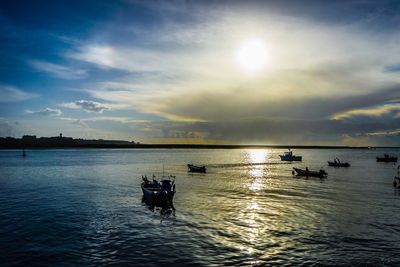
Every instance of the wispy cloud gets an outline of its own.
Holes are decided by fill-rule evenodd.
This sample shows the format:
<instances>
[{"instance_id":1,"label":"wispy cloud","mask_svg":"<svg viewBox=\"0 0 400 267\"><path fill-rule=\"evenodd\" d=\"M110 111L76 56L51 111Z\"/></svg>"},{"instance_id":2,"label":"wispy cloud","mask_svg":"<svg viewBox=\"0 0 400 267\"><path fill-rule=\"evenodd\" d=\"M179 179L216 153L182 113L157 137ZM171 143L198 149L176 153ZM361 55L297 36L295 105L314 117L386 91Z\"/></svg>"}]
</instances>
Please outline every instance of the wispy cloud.
<instances>
[{"instance_id":1,"label":"wispy cloud","mask_svg":"<svg viewBox=\"0 0 400 267\"><path fill-rule=\"evenodd\" d=\"M27 100L38 97L39 95L31 93L26 92L21 90L16 87L8 85L0 85L0 102L19 102Z\"/></svg>"},{"instance_id":2,"label":"wispy cloud","mask_svg":"<svg viewBox=\"0 0 400 267\"><path fill-rule=\"evenodd\" d=\"M31 60L30 63L35 68L40 71L49 73L54 76L59 78L66 79L81 79L85 78L89 75L88 74L86 70L72 67L69 67L61 65L43 61L35 60Z\"/></svg>"},{"instance_id":3,"label":"wispy cloud","mask_svg":"<svg viewBox=\"0 0 400 267\"><path fill-rule=\"evenodd\" d=\"M63 103L59 105L65 108L76 109L82 109L88 112L96 112L101 113L105 110L109 109L110 108L105 105L94 101L86 100L77 100L79 101L64 103Z\"/></svg>"},{"instance_id":4,"label":"wispy cloud","mask_svg":"<svg viewBox=\"0 0 400 267\"><path fill-rule=\"evenodd\" d=\"M384 131L370 132L365 134L365 135L370 136L400 136L400 129L394 129L396 130Z\"/></svg>"},{"instance_id":5,"label":"wispy cloud","mask_svg":"<svg viewBox=\"0 0 400 267\"><path fill-rule=\"evenodd\" d=\"M400 117L400 103L396 103L392 104L386 104L358 109L354 109L347 111L338 113L333 116L332 119L337 120L348 119L357 117L361 116L372 117L378 117L391 114L395 117Z\"/></svg>"},{"instance_id":6,"label":"wispy cloud","mask_svg":"<svg viewBox=\"0 0 400 267\"><path fill-rule=\"evenodd\" d=\"M58 109L46 108L42 110L33 111L31 110L26 110L26 113L29 114L35 115L48 116L58 116L62 115L62 111Z\"/></svg>"},{"instance_id":7,"label":"wispy cloud","mask_svg":"<svg viewBox=\"0 0 400 267\"><path fill-rule=\"evenodd\" d=\"M76 121L85 122L101 122L101 121L105 122L109 121L110 122L117 122L127 124L136 124L149 123L149 121L147 120L134 119L130 117L114 116L96 116L98 117L81 118L61 117L59 119L67 121L76 122Z\"/></svg>"}]
</instances>

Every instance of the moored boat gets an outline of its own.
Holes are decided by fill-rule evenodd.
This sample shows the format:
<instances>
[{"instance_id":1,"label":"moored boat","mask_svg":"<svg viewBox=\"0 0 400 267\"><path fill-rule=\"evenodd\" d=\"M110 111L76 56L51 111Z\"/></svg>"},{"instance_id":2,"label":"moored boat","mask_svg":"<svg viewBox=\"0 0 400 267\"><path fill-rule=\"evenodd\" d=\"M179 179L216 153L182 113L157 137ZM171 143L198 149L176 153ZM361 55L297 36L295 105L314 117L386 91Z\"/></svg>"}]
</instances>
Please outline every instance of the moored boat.
<instances>
[{"instance_id":1,"label":"moored boat","mask_svg":"<svg viewBox=\"0 0 400 267\"><path fill-rule=\"evenodd\" d=\"M350 164L347 162L342 163L339 159L339 158L336 157L334 160L335 161L328 161L328 166L339 167L350 167Z\"/></svg>"},{"instance_id":2,"label":"moored boat","mask_svg":"<svg viewBox=\"0 0 400 267\"><path fill-rule=\"evenodd\" d=\"M292 150L291 152L290 148L288 152L284 152L284 154L283 155L279 155L279 156L281 159L281 161L302 161L302 156L297 156L293 155Z\"/></svg>"},{"instance_id":3,"label":"moored boat","mask_svg":"<svg viewBox=\"0 0 400 267\"><path fill-rule=\"evenodd\" d=\"M189 170L187 171L192 172L206 173L206 166L202 165L204 166L198 166L191 164L187 164Z\"/></svg>"},{"instance_id":4,"label":"moored boat","mask_svg":"<svg viewBox=\"0 0 400 267\"><path fill-rule=\"evenodd\" d=\"M291 172L297 176L315 177L323 178L327 176L329 174L324 170L314 171L310 171L307 166L305 170L299 168L295 168L294 166L293 170L295 171Z\"/></svg>"},{"instance_id":5,"label":"moored boat","mask_svg":"<svg viewBox=\"0 0 400 267\"><path fill-rule=\"evenodd\" d=\"M384 156L382 157L376 157L376 161L379 162L397 162L398 158L394 156L389 156L388 154L384 154Z\"/></svg>"},{"instance_id":6,"label":"moored boat","mask_svg":"<svg viewBox=\"0 0 400 267\"><path fill-rule=\"evenodd\" d=\"M142 182L141 186L143 194L143 198L146 203L147 204L152 207L156 207L155 206L163 208L173 208L173 199L175 192L175 176L170 176L166 178L163 176L160 182L156 180L154 175L152 181L148 180L147 176L142 176ZM173 180L170 179L173 178Z\"/></svg>"}]
</instances>

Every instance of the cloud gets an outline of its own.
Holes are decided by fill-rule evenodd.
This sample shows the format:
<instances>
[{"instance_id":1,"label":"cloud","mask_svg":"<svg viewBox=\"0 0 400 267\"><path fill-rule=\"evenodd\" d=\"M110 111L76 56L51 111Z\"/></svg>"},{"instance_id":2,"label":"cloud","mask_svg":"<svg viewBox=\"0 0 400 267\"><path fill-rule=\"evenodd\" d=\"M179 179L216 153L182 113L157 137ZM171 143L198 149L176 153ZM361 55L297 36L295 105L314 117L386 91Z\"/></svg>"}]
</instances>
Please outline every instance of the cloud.
<instances>
[{"instance_id":1,"label":"cloud","mask_svg":"<svg viewBox=\"0 0 400 267\"><path fill-rule=\"evenodd\" d=\"M23 91L13 86L5 85L0 85L0 102L19 102L27 100L38 97L38 95L37 94L29 93Z\"/></svg>"},{"instance_id":2,"label":"cloud","mask_svg":"<svg viewBox=\"0 0 400 267\"><path fill-rule=\"evenodd\" d=\"M117 122L127 124L138 124L147 123L150 121L146 120L142 120L134 119L129 117L113 116L97 116L99 117L79 118L60 117L61 120L64 120L74 122L78 121L81 122L97 122L101 121L106 122Z\"/></svg>"},{"instance_id":3,"label":"cloud","mask_svg":"<svg viewBox=\"0 0 400 267\"><path fill-rule=\"evenodd\" d=\"M59 78L66 79L81 79L85 78L89 75L88 74L86 70L74 68L48 62L36 60L29 61L31 62L29 63L35 68L40 71L49 73L54 76Z\"/></svg>"},{"instance_id":4,"label":"cloud","mask_svg":"<svg viewBox=\"0 0 400 267\"><path fill-rule=\"evenodd\" d=\"M370 146L371 144L371 140L367 137L369 136L354 136L347 134L343 134L342 137L342 143L347 146Z\"/></svg>"},{"instance_id":5,"label":"cloud","mask_svg":"<svg viewBox=\"0 0 400 267\"><path fill-rule=\"evenodd\" d=\"M247 144L316 145L326 145L351 144L355 145L366 144L368 140L370 145L384 143L383 135L379 136L371 133L390 133L394 138L400 126L400 118L390 122L382 121L354 121L350 122L341 120L302 120L280 119L253 119L251 120L217 121L211 122L176 122L168 121L143 123L142 128L147 130L144 136L149 141L165 139L194 137L198 139L215 141L219 140L220 143Z\"/></svg>"},{"instance_id":6,"label":"cloud","mask_svg":"<svg viewBox=\"0 0 400 267\"><path fill-rule=\"evenodd\" d=\"M185 22L167 20L158 27L149 31L144 27L128 25L121 29L136 33L137 42L121 43L102 43L94 42L79 46L66 55L75 60L87 62L105 68L121 69L128 72L123 78L85 85L85 90L94 97L116 104L130 106L141 112L152 114L176 121L208 121L249 117L285 117L294 119L316 117L323 113L325 119L340 111L354 109L346 98L351 98L355 103L359 102L356 98L371 94L377 94L400 83L399 75L383 71L385 66L392 66L400 61L397 51L398 38L390 33L368 32L357 24L336 25L332 24L317 24L304 18L279 16L275 14L248 16L233 9L232 10L201 11L201 16ZM271 60L264 71L247 76L236 63L236 52L242 42L254 36L264 41L270 54ZM329 103L329 110L325 110L323 105ZM106 34L112 39L113 30ZM336 107L335 102L345 102ZM389 41L382 44L382 37ZM222 12L223 16L216 16L217 12Z\"/></svg>"},{"instance_id":7,"label":"cloud","mask_svg":"<svg viewBox=\"0 0 400 267\"><path fill-rule=\"evenodd\" d=\"M36 111L26 110L26 113L29 114L44 116L58 116L62 115L62 114L61 110L58 109L46 108L45 109Z\"/></svg>"},{"instance_id":8,"label":"cloud","mask_svg":"<svg viewBox=\"0 0 400 267\"><path fill-rule=\"evenodd\" d=\"M367 117L380 117L386 115L392 115L396 117L400 117L400 103L397 103L393 104L386 104L377 106L369 107L358 109L354 109L336 114L331 118L337 120L349 119L362 116Z\"/></svg>"},{"instance_id":9,"label":"cloud","mask_svg":"<svg viewBox=\"0 0 400 267\"><path fill-rule=\"evenodd\" d=\"M368 136L399 136L400 138L400 129L396 129L394 130L386 131L382 131L366 133L365 135Z\"/></svg>"},{"instance_id":10,"label":"cloud","mask_svg":"<svg viewBox=\"0 0 400 267\"><path fill-rule=\"evenodd\" d=\"M94 101L86 100L77 100L79 101L64 103L63 103L59 105L66 108L75 109L82 109L88 112L96 112L101 113L105 110L109 109L110 108L105 105Z\"/></svg>"}]
</instances>

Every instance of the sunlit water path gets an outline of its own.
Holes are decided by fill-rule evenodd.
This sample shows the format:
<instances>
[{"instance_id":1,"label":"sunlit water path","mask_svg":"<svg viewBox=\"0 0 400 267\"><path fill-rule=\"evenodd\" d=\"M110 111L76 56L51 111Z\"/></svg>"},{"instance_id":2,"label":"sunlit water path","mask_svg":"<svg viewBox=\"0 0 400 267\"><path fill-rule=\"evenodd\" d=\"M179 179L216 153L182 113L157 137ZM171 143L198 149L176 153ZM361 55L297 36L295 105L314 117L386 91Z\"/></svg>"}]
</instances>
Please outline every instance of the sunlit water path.
<instances>
[{"instance_id":1,"label":"sunlit water path","mask_svg":"<svg viewBox=\"0 0 400 267\"><path fill-rule=\"evenodd\" d=\"M190 265L194 266L297 265L400 265L400 191L391 185L397 164L375 163L375 157L384 153L399 154L400 150L295 150L305 158L303 162L290 164L280 161L278 155L284 151L276 149L199 150L70 150L27 150L28 157L22 158L19 150L0 151L0 261L2 265L58 266L139 265ZM175 198L175 215L164 216L149 210L141 201L140 177L143 173L161 175L164 164L165 173L176 175L177 191ZM293 178L291 171L294 166L318 169L322 167L329 173L328 178ZM209 166L207 174L192 174L187 172L186 163L203 164ZM335 157L351 162L349 169L326 167L326 161Z\"/></svg>"}]
</instances>

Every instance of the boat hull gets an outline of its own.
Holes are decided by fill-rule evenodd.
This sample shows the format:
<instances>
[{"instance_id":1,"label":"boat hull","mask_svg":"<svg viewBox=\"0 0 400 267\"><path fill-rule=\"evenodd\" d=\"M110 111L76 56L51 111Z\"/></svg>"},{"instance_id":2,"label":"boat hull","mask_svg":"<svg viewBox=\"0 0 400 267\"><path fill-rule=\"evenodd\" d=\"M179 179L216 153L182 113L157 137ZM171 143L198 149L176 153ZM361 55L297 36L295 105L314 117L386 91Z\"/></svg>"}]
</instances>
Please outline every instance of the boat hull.
<instances>
[{"instance_id":1,"label":"boat hull","mask_svg":"<svg viewBox=\"0 0 400 267\"><path fill-rule=\"evenodd\" d=\"M206 173L206 167L204 166L197 166L190 164L186 165L188 166L188 171L191 172Z\"/></svg>"},{"instance_id":2,"label":"boat hull","mask_svg":"<svg viewBox=\"0 0 400 267\"><path fill-rule=\"evenodd\" d=\"M173 203L174 191L170 192L164 191L166 190L161 190L161 188L151 187L147 187L143 182L141 186L142 189L144 202L151 207L171 208L173 207Z\"/></svg>"},{"instance_id":3,"label":"boat hull","mask_svg":"<svg viewBox=\"0 0 400 267\"><path fill-rule=\"evenodd\" d=\"M376 157L376 161L379 162L397 162L398 158L396 157L391 157L387 158L383 157Z\"/></svg>"},{"instance_id":4,"label":"boat hull","mask_svg":"<svg viewBox=\"0 0 400 267\"><path fill-rule=\"evenodd\" d=\"M342 163L332 162L328 161L328 166L337 167L350 167L350 164L346 162L347 163Z\"/></svg>"},{"instance_id":5,"label":"boat hull","mask_svg":"<svg viewBox=\"0 0 400 267\"><path fill-rule=\"evenodd\" d=\"M280 155L281 161L302 161L302 156L292 156Z\"/></svg>"},{"instance_id":6,"label":"boat hull","mask_svg":"<svg viewBox=\"0 0 400 267\"><path fill-rule=\"evenodd\" d=\"M294 168L293 169L296 174L296 176L314 177L316 177L323 178L327 176L327 173L325 171L321 170L319 172L315 171L303 170L304 169Z\"/></svg>"}]
</instances>

